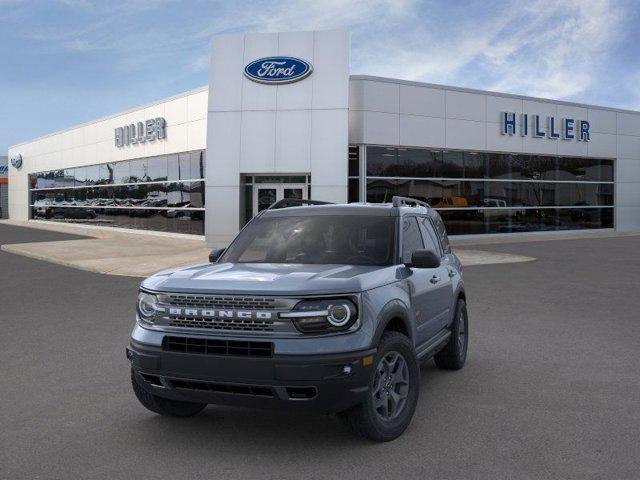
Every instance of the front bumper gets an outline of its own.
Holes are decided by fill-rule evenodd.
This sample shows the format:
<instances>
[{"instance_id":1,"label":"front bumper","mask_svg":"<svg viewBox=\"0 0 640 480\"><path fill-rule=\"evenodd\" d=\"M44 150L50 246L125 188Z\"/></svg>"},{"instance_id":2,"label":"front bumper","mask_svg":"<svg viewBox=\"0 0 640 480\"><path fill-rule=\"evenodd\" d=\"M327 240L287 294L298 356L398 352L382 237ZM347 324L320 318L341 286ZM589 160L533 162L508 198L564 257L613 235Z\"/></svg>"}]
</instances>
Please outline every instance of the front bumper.
<instances>
[{"instance_id":1,"label":"front bumper","mask_svg":"<svg viewBox=\"0 0 640 480\"><path fill-rule=\"evenodd\" d=\"M238 356L175 352L165 350L160 346L143 344L132 339L126 353L139 384L150 393L169 399L214 404L295 409L331 413L343 411L363 401L368 391L372 367L368 357L375 355L375 349L339 354L307 355L274 355L268 358L254 358Z\"/></svg>"}]
</instances>

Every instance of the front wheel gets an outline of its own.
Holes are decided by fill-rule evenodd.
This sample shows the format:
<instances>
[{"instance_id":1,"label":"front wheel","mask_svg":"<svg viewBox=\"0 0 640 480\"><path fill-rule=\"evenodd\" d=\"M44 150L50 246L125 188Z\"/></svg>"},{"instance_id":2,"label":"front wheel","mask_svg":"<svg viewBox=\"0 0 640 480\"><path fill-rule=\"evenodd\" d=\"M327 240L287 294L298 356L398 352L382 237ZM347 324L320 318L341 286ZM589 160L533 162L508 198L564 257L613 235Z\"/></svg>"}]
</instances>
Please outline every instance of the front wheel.
<instances>
[{"instance_id":1,"label":"front wheel","mask_svg":"<svg viewBox=\"0 0 640 480\"><path fill-rule=\"evenodd\" d=\"M341 414L354 433L365 438L377 441L390 441L401 435L408 426L413 416L417 404L419 388L419 366L413 346L407 337L397 332L384 332L374 362L375 369L372 373L369 392L366 401Z\"/></svg>"},{"instance_id":2,"label":"front wheel","mask_svg":"<svg viewBox=\"0 0 640 480\"><path fill-rule=\"evenodd\" d=\"M465 300L459 299L457 303L454 320L451 329L451 335L445 347L433 357L438 368L452 370L458 370L462 368L466 362L468 342L468 315Z\"/></svg>"},{"instance_id":3,"label":"front wheel","mask_svg":"<svg viewBox=\"0 0 640 480\"><path fill-rule=\"evenodd\" d=\"M186 402L167 399L154 395L146 391L140 384L133 369L131 369L131 380L133 389L136 396L140 403L149 410L160 415L176 417L189 417L197 414L205 408L206 404L200 403Z\"/></svg>"}]
</instances>

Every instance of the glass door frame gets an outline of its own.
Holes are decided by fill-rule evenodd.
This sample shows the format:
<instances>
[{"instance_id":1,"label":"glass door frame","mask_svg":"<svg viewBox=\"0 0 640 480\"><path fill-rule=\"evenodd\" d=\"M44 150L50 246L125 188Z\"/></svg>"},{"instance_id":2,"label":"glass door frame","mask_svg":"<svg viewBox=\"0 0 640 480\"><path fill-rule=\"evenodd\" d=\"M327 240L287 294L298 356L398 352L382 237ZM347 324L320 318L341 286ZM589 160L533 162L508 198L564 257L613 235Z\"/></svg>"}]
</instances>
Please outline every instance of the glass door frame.
<instances>
[{"instance_id":1,"label":"glass door frame","mask_svg":"<svg viewBox=\"0 0 640 480\"><path fill-rule=\"evenodd\" d=\"M276 202L284 199L284 191L288 189L299 189L302 193L302 199L308 199L308 185L304 183L255 183L253 186L253 203L252 210L254 218L259 212L258 208L259 196L259 189L272 190L276 190Z\"/></svg>"}]
</instances>

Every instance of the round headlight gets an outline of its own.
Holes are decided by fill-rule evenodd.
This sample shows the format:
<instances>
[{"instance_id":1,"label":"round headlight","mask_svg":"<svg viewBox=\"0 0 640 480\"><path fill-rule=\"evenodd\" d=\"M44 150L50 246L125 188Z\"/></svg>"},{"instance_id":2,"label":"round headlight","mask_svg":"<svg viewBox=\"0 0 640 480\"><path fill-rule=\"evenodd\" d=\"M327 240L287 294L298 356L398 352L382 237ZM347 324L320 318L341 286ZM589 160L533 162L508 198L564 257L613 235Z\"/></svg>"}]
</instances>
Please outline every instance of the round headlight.
<instances>
[{"instance_id":1,"label":"round headlight","mask_svg":"<svg viewBox=\"0 0 640 480\"><path fill-rule=\"evenodd\" d=\"M349 306L345 303L343 304L329 305L327 309L328 313L327 319L331 325L338 327L343 326L349 322L351 318L351 310Z\"/></svg>"},{"instance_id":2,"label":"round headlight","mask_svg":"<svg viewBox=\"0 0 640 480\"><path fill-rule=\"evenodd\" d=\"M291 312L285 312L279 313L279 318L291 319L296 329L303 333L312 334L336 332L349 330L358 320L358 310L356 304L348 298L321 298L319 299L305 299L297 303Z\"/></svg>"},{"instance_id":3,"label":"round headlight","mask_svg":"<svg viewBox=\"0 0 640 480\"><path fill-rule=\"evenodd\" d=\"M149 320L155 315L156 311L155 305L156 303L156 298L154 295L144 292L140 292L138 298L138 312L140 316L143 320Z\"/></svg>"}]
</instances>

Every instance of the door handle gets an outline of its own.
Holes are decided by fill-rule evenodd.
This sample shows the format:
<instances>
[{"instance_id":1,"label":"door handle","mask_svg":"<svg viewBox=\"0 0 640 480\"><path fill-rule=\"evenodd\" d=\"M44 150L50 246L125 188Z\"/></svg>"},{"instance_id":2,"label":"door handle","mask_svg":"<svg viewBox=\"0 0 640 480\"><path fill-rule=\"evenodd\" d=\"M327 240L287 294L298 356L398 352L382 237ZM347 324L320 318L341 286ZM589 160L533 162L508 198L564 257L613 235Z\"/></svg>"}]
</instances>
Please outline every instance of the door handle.
<instances>
[{"instance_id":1,"label":"door handle","mask_svg":"<svg viewBox=\"0 0 640 480\"><path fill-rule=\"evenodd\" d=\"M435 275L434 274L430 280L430 283L434 284L438 283L441 279L439 276Z\"/></svg>"}]
</instances>

